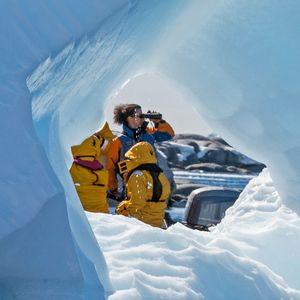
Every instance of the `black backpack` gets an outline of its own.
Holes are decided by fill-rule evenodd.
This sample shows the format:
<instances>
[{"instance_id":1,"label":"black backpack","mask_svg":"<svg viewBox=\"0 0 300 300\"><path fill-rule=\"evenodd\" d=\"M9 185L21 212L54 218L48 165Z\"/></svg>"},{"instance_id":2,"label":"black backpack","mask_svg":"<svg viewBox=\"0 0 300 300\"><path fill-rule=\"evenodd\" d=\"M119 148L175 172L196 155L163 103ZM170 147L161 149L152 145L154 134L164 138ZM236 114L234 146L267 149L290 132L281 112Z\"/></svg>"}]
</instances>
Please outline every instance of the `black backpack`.
<instances>
[{"instance_id":1,"label":"black backpack","mask_svg":"<svg viewBox=\"0 0 300 300\"><path fill-rule=\"evenodd\" d=\"M129 172L128 177L129 178L134 171L139 170L145 170L149 172L153 180L153 191L152 198L146 201L149 202L162 202L166 200L160 200L162 193L162 185L159 179L159 175L163 172L162 169L155 164L143 164L141 165Z\"/></svg>"}]
</instances>

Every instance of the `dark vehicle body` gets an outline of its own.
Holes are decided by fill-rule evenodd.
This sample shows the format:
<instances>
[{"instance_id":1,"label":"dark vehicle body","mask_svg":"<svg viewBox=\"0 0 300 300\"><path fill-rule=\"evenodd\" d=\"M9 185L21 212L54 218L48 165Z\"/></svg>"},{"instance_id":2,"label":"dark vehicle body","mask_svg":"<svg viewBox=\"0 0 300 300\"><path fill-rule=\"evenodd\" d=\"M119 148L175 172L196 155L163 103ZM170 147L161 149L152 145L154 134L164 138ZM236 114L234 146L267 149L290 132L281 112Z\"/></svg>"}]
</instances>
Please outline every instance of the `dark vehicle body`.
<instances>
[{"instance_id":1,"label":"dark vehicle body","mask_svg":"<svg viewBox=\"0 0 300 300\"><path fill-rule=\"evenodd\" d=\"M211 226L220 223L222 219L225 215L225 211L235 203L241 192L242 191L238 189L219 187L203 187L195 190L189 195L185 209L183 218L182 223L188 227L194 229L203 230L207 230Z\"/></svg>"}]
</instances>

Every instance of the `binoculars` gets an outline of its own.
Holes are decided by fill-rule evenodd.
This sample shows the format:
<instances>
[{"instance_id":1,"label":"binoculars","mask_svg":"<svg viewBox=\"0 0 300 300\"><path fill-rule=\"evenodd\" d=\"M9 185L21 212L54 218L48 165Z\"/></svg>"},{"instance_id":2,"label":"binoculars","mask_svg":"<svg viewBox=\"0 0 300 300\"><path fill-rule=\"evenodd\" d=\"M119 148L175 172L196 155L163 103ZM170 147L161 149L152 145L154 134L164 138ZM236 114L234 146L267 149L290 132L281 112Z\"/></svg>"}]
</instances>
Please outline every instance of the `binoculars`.
<instances>
[{"instance_id":1,"label":"binoculars","mask_svg":"<svg viewBox=\"0 0 300 300\"><path fill-rule=\"evenodd\" d=\"M153 112L148 111L147 113L141 115L142 118L153 119L162 119L162 115L161 113Z\"/></svg>"}]
</instances>

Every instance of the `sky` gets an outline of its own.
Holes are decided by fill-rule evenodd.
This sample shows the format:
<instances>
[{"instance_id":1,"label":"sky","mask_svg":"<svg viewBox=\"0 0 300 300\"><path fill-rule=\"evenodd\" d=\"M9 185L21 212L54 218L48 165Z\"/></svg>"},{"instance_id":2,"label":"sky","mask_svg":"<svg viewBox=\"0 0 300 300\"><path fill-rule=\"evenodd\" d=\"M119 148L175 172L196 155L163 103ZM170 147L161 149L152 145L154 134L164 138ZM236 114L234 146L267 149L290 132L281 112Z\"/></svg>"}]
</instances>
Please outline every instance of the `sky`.
<instances>
[{"instance_id":1,"label":"sky","mask_svg":"<svg viewBox=\"0 0 300 300\"><path fill-rule=\"evenodd\" d=\"M162 113L164 119L172 125L176 133L190 133L207 135L213 131L211 129L201 116L191 104L187 102L183 95L173 86L162 78L155 74L142 74L124 83L120 90L111 97L105 105L105 111L106 117L112 129L118 131L121 127L113 123L113 109L115 105L122 103L136 103L142 106L143 111L154 110Z\"/></svg>"}]
</instances>

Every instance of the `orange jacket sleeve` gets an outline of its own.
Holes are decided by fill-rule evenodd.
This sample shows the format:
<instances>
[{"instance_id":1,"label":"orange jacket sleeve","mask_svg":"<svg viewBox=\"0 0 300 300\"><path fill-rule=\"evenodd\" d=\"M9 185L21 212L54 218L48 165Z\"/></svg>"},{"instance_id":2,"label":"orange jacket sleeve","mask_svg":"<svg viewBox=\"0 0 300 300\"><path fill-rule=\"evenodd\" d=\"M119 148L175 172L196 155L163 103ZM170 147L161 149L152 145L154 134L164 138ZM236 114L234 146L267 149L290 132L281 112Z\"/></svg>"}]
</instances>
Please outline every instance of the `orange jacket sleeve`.
<instances>
[{"instance_id":1,"label":"orange jacket sleeve","mask_svg":"<svg viewBox=\"0 0 300 300\"><path fill-rule=\"evenodd\" d=\"M119 153L122 146L121 142L120 142L119 138L115 138L112 142L107 156L107 167L109 179L108 180L108 189L111 191L116 191L118 187L118 183L116 171L117 167L117 163L119 162Z\"/></svg>"},{"instance_id":2,"label":"orange jacket sleeve","mask_svg":"<svg viewBox=\"0 0 300 300\"><path fill-rule=\"evenodd\" d=\"M156 128L158 131L165 132L169 133L172 138L175 136L175 133L173 129L170 124L164 121L165 122L160 122L157 128Z\"/></svg>"},{"instance_id":3,"label":"orange jacket sleeve","mask_svg":"<svg viewBox=\"0 0 300 300\"><path fill-rule=\"evenodd\" d=\"M150 134L152 134L157 142L166 141L164 140L169 140L175 136L174 130L173 129L170 124L165 121L161 120L160 122L156 123L155 127L147 127L147 132Z\"/></svg>"}]
</instances>

